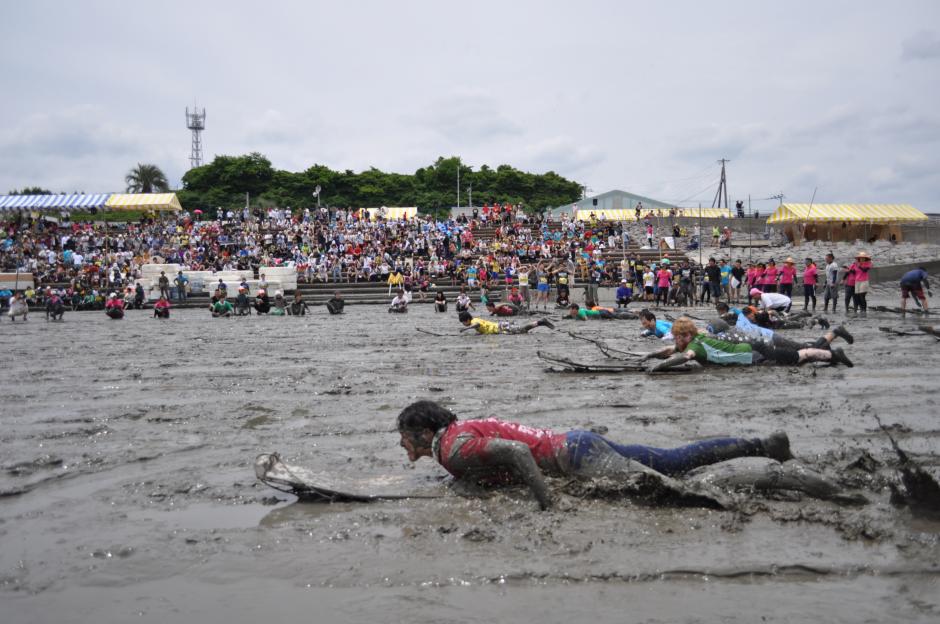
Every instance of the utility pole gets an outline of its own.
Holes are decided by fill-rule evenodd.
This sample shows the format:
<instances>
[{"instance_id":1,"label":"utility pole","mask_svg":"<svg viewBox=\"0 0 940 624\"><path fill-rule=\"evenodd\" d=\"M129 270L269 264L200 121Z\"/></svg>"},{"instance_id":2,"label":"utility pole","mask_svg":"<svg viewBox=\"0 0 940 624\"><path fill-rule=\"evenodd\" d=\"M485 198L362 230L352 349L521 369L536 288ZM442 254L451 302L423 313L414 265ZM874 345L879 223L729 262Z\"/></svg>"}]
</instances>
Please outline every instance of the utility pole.
<instances>
[{"instance_id":1,"label":"utility pole","mask_svg":"<svg viewBox=\"0 0 940 624\"><path fill-rule=\"evenodd\" d=\"M752 217L748 219L749 224L748 228L749 238L749 246L748 244L749 252L748 256L749 264L752 260L753 246L753 223L751 223L753 219L751 211L751 196L752 195L748 194L748 214Z\"/></svg>"},{"instance_id":2,"label":"utility pole","mask_svg":"<svg viewBox=\"0 0 940 624\"><path fill-rule=\"evenodd\" d=\"M723 158L718 161L721 165L720 183L711 207L721 208L722 196L724 199L724 206L726 209L729 207L728 200L726 170L725 166L730 160Z\"/></svg>"},{"instance_id":3,"label":"utility pole","mask_svg":"<svg viewBox=\"0 0 940 624\"><path fill-rule=\"evenodd\" d=\"M460 204L460 160L458 157L457 162L457 199L456 206L459 210Z\"/></svg>"}]
</instances>

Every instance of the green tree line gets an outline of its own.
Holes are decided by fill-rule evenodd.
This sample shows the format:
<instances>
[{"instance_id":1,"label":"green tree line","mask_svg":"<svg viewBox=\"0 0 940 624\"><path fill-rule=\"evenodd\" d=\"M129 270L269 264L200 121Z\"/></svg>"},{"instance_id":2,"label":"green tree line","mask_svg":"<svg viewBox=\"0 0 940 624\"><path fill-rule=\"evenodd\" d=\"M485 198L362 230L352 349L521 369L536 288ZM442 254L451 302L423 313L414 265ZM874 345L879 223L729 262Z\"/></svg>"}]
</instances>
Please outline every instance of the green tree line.
<instances>
[{"instance_id":1,"label":"green tree line","mask_svg":"<svg viewBox=\"0 0 940 624\"><path fill-rule=\"evenodd\" d=\"M317 205L312 194L317 186L321 188L320 205L342 208L390 206L417 206L421 212L443 215L456 203L458 166L460 171L461 205L468 206L468 191L471 185L473 204L511 203L533 212L575 201L581 197L581 185L552 172L537 174L521 171L508 165L500 165L494 169L484 165L476 170L461 163L457 157L440 158L432 165L418 169L414 174L388 173L372 168L360 172L336 171L322 165L315 165L299 173L274 169L267 158L257 153L240 156L218 156L210 163L190 170L183 176L183 188L177 194L185 209L214 210L218 207L237 208L245 205L245 193L249 193L252 206L304 208Z\"/></svg>"}]
</instances>

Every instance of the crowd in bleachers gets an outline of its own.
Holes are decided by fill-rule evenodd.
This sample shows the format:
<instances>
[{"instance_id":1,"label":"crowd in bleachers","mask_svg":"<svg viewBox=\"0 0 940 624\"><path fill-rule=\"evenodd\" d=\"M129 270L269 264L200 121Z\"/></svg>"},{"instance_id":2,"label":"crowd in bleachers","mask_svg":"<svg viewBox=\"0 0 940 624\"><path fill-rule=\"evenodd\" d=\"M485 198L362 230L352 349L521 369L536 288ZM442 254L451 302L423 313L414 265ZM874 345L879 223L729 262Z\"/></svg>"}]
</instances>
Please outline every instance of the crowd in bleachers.
<instances>
[{"instance_id":1,"label":"crowd in bleachers","mask_svg":"<svg viewBox=\"0 0 940 624\"><path fill-rule=\"evenodd\" d=\"M2 224L0 259L4 271L20 270L37 276L35 287L67 284L71 289L94 290L120 289L140 277L143 264L178 264L192 271L252 271L256 277L261 266L296 266L299 281L324 282L385 281L396 267L411 274L460 279L472 264L490 273L513 273L520 265L566 258L586 266L602 261L603 251L624 246L622 226L585 223L565 217L557 221L540 217L519 218L514 214L494 211L452 219L369 220L363 211L322 209L225 212L212 221L186 213L126 224L76 223L21 215Z\"/></svg>"}]
</instances>

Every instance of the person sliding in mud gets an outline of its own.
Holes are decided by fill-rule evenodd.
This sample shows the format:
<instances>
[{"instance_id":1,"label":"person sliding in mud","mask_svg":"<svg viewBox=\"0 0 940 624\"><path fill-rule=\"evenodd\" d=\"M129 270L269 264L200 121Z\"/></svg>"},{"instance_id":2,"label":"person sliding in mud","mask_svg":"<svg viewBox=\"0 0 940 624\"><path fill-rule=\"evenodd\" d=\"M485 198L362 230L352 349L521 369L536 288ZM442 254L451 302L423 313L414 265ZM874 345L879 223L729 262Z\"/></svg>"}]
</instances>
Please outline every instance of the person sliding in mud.
<instances>
[{"instance_id":1,"label":"person sliding in mud","mask_svg":"<svg viewBox=\"0 0 940 624\"><path fill-rule=\"evenodd\" d=\"M641 324L644 329L640 335L646 337L653 336L665 340L672 340L672 323L664 320L657 320L655 314L648 310L644 309L639 314Z\"/></svg>"},{"instance_id":2,"label":"person sliding in mud","mask_svg":"<svg viewBox=\"0 0 940 624\"><path fill-rule=\"evenodd\" d=\"M621 309L615 310L592 305L592 302L588 302L588 307L582 308L576 303L570 304L568 310L568 316L573 319L582 321L591 320L635 320L638 315L625 309Z\"/></svg>"},{"instance_id":3,"label":"person sliding in mud","mask_svg":"<svg viewBox=\"0 0 940 624\"><path fill-rule=\"evenodd\" d=\"M415 462L422 457L431 457L454 477L490 485L520 481L529 488L543 510L552 506L552 498L543 475L595 479L626 480L639 474L656 480L661 487L680 495L688 492L686 487L674 479L696 468L743 457L765 457L781 462L792 459L788 436L783 432L776 432L765 438L715 438L670 449L618 444L590 431L578 430L561 433L491 418L479 420L459 421L453 413L431 401L418 401L406 407L396 418L401 445L406 451L410 461Z\"/></svg>"},{"instance_id":4,"label":"person sliding in mud","mask_svg":"<svg viewBox=\"0 0 940 624\"><path fill-rule=\"evenodd\" d=\"M466 327L460 332L474 329L479 334L521 334L526 333L540 326L554 329L554 325L546 319L542 319L521 325L512 324L508 322L499 322L489 321L479 318L475 318L468 312L464 311L459 314L459 321Z\"/></svg>"},{"instance_id":5,"label":"person sliding in mud","mask_svg":"<svg viewBox=\"0 0 940 624\"><path fill-rule=\"evenodd\" d=\"M780 333L756 323L756 318L759 314L753 306L747 306L737 318L735 325L731 326L722 319L717 319L710 322L707 327L708 332L721 340L732 343L751 342L757 340L767 342L778 348L790 349L797 351L804 348L814 348L829 349L834 340L841 337L850 344L854 344L854 338L842 324L811 342L798 342L784 337Z\"/></svg>"},{"instance_id":6,"label":"person sliding in mud","mask_svg":"<svg viewBox=\"0 0 940 624\"><path fill-rule=\"evenodd\" d=\"M804 319L792 320L777 319L770 316L765 312L761 312L752 306L746 306L736 318L735 327L744 333L756 337L770 337L779 329L802 329L807 328L804 323ZM817 322L824 329L829 329L830 323L824 317L810 317L808 329L812 329ZM837 335L849 335L845 327L841 326L835 331ZM852 340L846 339L851 344Z\"/></svg>"},{"instance_id":7,"label":"person sliding in mud","mask_svg":"<svg viewBox=\"0 0 940 624\"><path fill-rule=\"evenodd\" d=\"M491 316L497 316L504 317L517 316L519 313L519 308L509 304L504 304L496 305L496 303L491 301L487 302L486 307Z\"/></svg>"},{"instance_id":8,"label":"person sliding in mud","mask_svg":"<svg viewBox=\"0 0 940 624\"><path fill-rule=\"evenodd\" d=\"M649 372L659 372L684 364L692 359L703 365L709 364L728 365L748 365L765 363L789 366L815 362L841 363L850 367L854 366L841 348L822 348L818 346L804 347L797 349L787 346L778 346L771 341L760 339L750 339L739 342L730 342L701 333L691 320L682 316L674 322L672 328L675 344L657 352L649 353L641 357L641 362L650 358L660 358L664 360L650 367Z\"/></svg>"},{"instance_id":9,"label":"person sliding in mud","mask_svg":"<svg viewBox=\"0 0 940 624\"><path fill-rule=\"evenodd\" d=\"M335 291L333 297L326 302L326 306L328 311L331 315L340 314L344 312L345 301L341 292L339 291Z\"/></svg>"}]
</instances>

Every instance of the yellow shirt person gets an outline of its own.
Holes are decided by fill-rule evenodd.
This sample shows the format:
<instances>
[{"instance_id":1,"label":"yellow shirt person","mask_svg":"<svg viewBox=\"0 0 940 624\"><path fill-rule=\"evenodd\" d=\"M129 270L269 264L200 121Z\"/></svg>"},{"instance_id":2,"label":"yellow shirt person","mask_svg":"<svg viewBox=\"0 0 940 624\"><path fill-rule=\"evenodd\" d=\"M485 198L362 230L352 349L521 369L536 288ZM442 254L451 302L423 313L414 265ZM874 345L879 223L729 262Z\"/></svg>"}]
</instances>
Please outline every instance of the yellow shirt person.
<instances>
[{"instance_id":1,"label":"yellow shirt person","mask_svg":"<svg viewBox=\"0 0 940 624\"><path fill-rule=\"evenodd\" d=\"M471 326L480 334L500 334L500 327L498 323L479 318L474 318L471 322Z\"/></svg>"}]
</instances>

